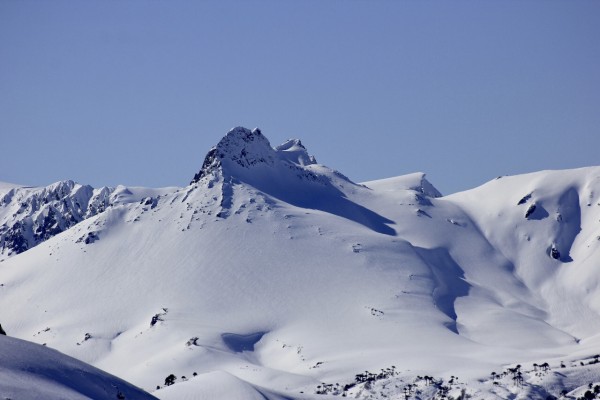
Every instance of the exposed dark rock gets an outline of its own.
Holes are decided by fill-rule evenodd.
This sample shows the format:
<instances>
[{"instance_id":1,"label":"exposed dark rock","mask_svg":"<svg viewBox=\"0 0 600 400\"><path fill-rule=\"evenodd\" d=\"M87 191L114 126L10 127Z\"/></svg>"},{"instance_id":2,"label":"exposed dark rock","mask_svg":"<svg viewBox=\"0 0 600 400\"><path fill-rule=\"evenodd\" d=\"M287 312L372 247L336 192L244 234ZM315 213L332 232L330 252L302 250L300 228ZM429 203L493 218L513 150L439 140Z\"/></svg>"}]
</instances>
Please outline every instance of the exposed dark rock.
<instances>
[{"instance_id":1,"label":"exposed dark rock","mask_svg":"<svg viewBox=\"0 0 600 400\"><path fill-rule=\"evenodd\" d=\"M532 193L530 193L528 194L519 200L518 205L520 205L524 204L532 197Z\"/></svg>"},{"instance_id":2,"label":"exposed dark rock","mask_svg":"<svg viewBox=\"0 0 600 400\"><path fill-rule=\"evenodd\" d=\"M552 247L550 253L550 254L552 258L557 260L560 259L561 255L559 251L553 246Z\"/></svg>"},{"instance_id":3,"label":"exposed dark rock","mask_svg":"<svg viewBox=\"0 0 600 400\"><path fill-rule=\"evenodd\" d=\"M10 255L11 253L18 254L24 252L30 247L26 235L26 226L21 222L16 222L12 227L8 227L5 223L0 229L0 251L4 251L4 249L8 249Z\"/></svg>"},{"instance_id":4,"label":"exposed dark rock","mask_svg":"<svg viewBox=\"0 0 600 400\"><path fill-rule=\"evenodd\" d=\"M151 209L153 209L157 206L158 202L158 198L150 197L146 197L148 198L143 198L140 202L141 205L150 206Z\"/></svg>"},{"instance_id":5,"label":"exposed dark rock","mask_svg":"<svg viewBox=\"0 0 600 400\"><path fill-rule=\"evenodd\" d=\"M154 326L157 322L162 321L161 316L163 314L156 314L152 317L150 326Z\"/></svg>"},{"instance_id":6,"label":"exposed dark rock","mask_svg":"<svg viewBox=\"0 0 600 400\"><path fill-rule=\"evenodd\" d=\"M97 233L98 232L89 232L81 237L75 242L78 243L84 242L86 244L90 244L100 239Z\"/></svg>"},{"instance_id":7,"label":"exposed dark rock","mask_svg":"<svg viewBox=\"0 0 600 400\"><path fill-rule=\"evenodd\" d=\"M168 310L167 308L162 308L163 312L162 313L158 313L156 314L152 317L150 326L152 327L158 323L160 321L164 321L162 318L163 316L167 314Z\"/></svg>"},{"instance_id":8,"label":"exposed dark rock","mask_svg":"<svg viewBox=\"0 0 600 400\"><path fill-rule=\"evenodd\" d=\"M217 148L210 149L205 158L201 168L199 172L195 174L190 184L194 184L207 175L215 168L217 168L220 164L217 157Z\"/></svg>"},{"instance_id":9,"label":"exposed dark rock","mask_svg":"<svg viewBox=\"0 0 600 400\"><path fill-rule=\"evenodd\" d=\"M66 230L85 219L102 212L111 205L110 198L115 189L106 187L96 191L90 186L77 184L69 180L55 183L46 187L36 188L16 188L11 190L0 199L0 208L5 208L7 217L0 228L0 253L8 256L21 253L54 236Z\"/></svg>"},{"instance_id":10,"label":"exposed dark rock","mask_svg":"<svg viewBox=\"0 0 600 400\"><path fill-rule=\"evenodd\" d=\"M85 240L85 244L89 244L93 243L99 239L98 235L94 232L90 232L86 238Z\"/></svg>"}]
</instances>

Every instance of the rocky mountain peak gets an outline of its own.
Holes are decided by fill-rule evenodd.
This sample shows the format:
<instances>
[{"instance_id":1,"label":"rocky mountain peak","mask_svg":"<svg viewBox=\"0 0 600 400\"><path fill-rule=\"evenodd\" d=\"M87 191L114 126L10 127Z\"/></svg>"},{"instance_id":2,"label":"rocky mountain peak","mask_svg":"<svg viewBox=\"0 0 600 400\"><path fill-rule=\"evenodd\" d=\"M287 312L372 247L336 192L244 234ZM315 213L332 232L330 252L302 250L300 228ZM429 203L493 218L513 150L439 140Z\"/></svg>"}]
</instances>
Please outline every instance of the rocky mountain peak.
<instances>
[{"instance_id":1,"label":"rocky mountain peak","mask_svg":"<svg viewBox=\"0 0 600 400\"><path fill-rule=\"evenodd\" d=\"M258 164L266 164L273 165L274 161L274 152L267 138L261 133L260 129L256 128L252 130L242 127L235 127L228 132L219 142L217 145L210 149L205 158L200 170L194 177L191 183L195 183L219 169L239 166L245 169Z\"/></svg>"},{"instance_id":2,"label":"rocky mountain peak","mask_svg":"<svg viewBox=\"0 0 600 400\"><path fill-rule=\"evenodd\" d=\"M191 184L195 183L204 177L212 175L217 171L223 172L227 175L235 176L257 166L264 166L275 167L280 161L302 167L309 165L316 164L316 159L308 153L306 149L298 139L290 139L273 149L269 141L258 128L252 130L242 127L237 127L232 129L220 140L218 144L210 149L205 158L200 170L192 179Z\"/></svg>"}]
</instances>

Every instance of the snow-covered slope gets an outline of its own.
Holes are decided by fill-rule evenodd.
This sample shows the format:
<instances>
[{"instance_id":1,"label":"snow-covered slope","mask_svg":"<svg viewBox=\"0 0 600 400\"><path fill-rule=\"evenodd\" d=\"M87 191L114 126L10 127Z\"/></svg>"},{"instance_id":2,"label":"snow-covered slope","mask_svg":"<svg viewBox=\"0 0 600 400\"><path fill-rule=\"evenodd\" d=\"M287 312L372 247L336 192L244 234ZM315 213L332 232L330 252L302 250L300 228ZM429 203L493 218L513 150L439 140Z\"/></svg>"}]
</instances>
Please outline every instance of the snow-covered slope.
<instances>
[{"instance_id":1,"label":"snow-covered slope","mask_svg":"<svg viewBox=\"0 0 600 400\"><path fill-rule=\"evenodd\" d=\"M540 309L545 312L543 319L546 323L571 335L577 341L586 341L600 330L600 213L600 167L561 171L547 171L511 177L504 177L488 183L477 189L450 196L449 200L461 206L470 216L477 227L496 250L505 256L514 272L528 291L535 294Z\"/></svg>"},{"instance_id":2,"label":"snow-covered slope","mask_svg":"<svg viewBox=\"0 0 600 400\"><path fill-rule=\"evenodd\" d=\"M13 189L18 188L23 186L21 185L5 182L0 182L0 195L2 195L2 196L7 192Z\"/></svg>"},{"instance_id":3,"label":"snow-covered slope","mask_svg":"<svg viewBox=\"0 0 600 400\"><path fill-rule=\"evenodd\" d=\"M163 398L184 398L200 391L208 398L221 397L227 387L232 398L316 398L322 393L364 397L385 386L389 396L420 391L425 398L440 394L441 387L490 398L555 394L595 380L595 365L578 368L579 362L588 363L600 349L597 273L600 242L600 168L546 172L500 179L476 189L443 198L421 173L360 184L316 162L297 139L273 148L260 131L234 128L210 151L188 187L107 208L44 242L0 264L0 319L14 335L48 345L124 378ZM557 367L562 360L573 370L571 381L533 370L533 363ZM507 374L495 386L488 374L522 363L523 383L516 385ZM424 375L435 377L433 385Z\"/></svg>"},{"instance_id":4,"label":"snow-covered slope","mask_svg":"<svg viewBox=\"0 0 600 400\"><path fill-rule=\"evenodd\" d=\"M5 399L17 399L21 400L34 399L154 399L156 398L118 378L75 359L43 346L18 339L0 335L0 398Z\"/></svg>"}]
</instances>

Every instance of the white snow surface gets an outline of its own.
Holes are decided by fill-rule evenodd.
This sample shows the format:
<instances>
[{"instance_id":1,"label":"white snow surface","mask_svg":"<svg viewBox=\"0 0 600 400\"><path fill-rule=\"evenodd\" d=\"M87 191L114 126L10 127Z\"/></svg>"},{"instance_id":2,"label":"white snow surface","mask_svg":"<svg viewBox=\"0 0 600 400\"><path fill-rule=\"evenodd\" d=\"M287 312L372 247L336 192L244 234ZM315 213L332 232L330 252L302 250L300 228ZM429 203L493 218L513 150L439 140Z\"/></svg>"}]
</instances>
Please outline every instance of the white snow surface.
<instances>
[{"instance_id":1,"label":"white snow surface","mask_svg":"<svg viewBox=\"0 0 600 400\"><path fill-rule=\"evenodd\" d=\"M137 201L116 204L32 248L0 263L0 322L12 335L53 347L132 382L160 398L336 398L347 384L346 397L403 398L406 389L423 398L438 398L444 385L457 397L463 392L479 398L544 398L600 380L593 356L600 352L600 167L542 172L498 179L472 190L443 197L422 173L359 184L314 160L297 140L273 149L260 131L235 128L210 153L190 186ZM517 384L507 375L494 384L489 376L521 363L524 382ZM355 376L367 371L381 375L367 384L357 383ZM550 371L534 371L533 364L549 363ZM165 379L171 373L177 377L174 384L165 388ZM98 238L87 244L79 239L91 233ZM424 384L423 375L433 376L436 384Z\"/></svg>"},{"instance_id":2,"label":"white snow surface","mask_svg":"<svg viewBox=\"0 0 600 400\"><path fill-rule=\"evenodd\" d=\"M3 195L10 190L15 188L22 187L22 185L15 184L7 182L4 182L0 181L0 195Z\"/></svg>"},{"instance_id":3,"label":"white snow surface","mask_svg":"<svg viewBox=\"0 0 600 400\"><path fill-rule=\"evenodd\" d=\"M124 398L131 399L156 399L154 397L118 378L57 351L43 346L18 339L0 335L0 398L5 399L17 399L21 400L34 399L117 399L119 394Z\"/></svg>"}]
</instances>

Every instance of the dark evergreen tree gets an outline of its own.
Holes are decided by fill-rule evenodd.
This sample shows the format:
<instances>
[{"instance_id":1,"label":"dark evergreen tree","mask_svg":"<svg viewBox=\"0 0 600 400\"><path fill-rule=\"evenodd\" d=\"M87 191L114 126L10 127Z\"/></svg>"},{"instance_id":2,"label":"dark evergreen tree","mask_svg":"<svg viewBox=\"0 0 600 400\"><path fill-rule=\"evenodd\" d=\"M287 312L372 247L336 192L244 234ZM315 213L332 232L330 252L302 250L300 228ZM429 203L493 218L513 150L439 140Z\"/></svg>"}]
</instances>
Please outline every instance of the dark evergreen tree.
<instances>
[{"instance_id":1,"label":"dark evergreen tree","mask_svg":"<svg viewBox=\"0 0 600 400\"><path fill-rule=\"evenodd\" d=\"M174 384L177 377L173 374L171 374L165 378L165 386L169 386Z\"/></svg>"}]
</instances>

